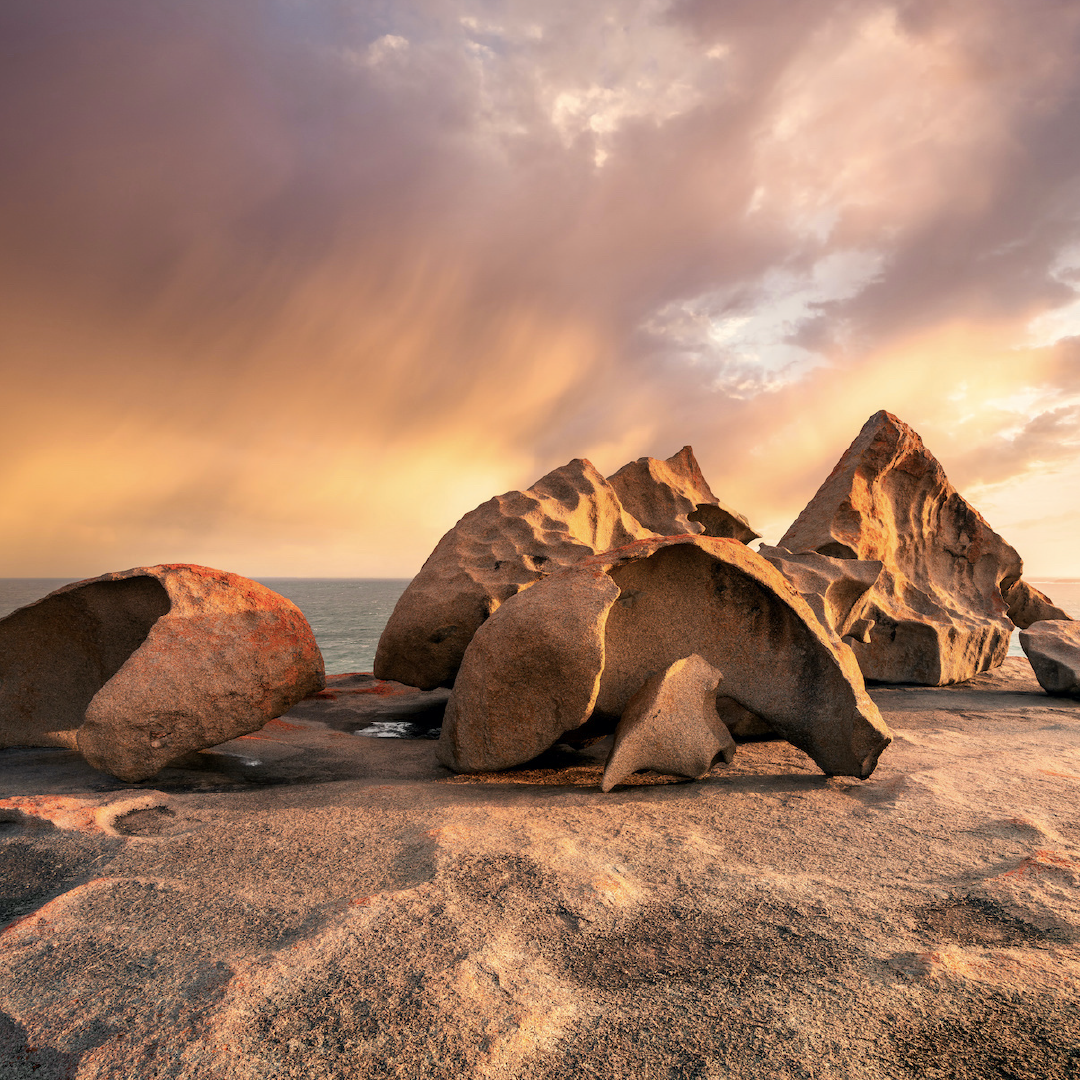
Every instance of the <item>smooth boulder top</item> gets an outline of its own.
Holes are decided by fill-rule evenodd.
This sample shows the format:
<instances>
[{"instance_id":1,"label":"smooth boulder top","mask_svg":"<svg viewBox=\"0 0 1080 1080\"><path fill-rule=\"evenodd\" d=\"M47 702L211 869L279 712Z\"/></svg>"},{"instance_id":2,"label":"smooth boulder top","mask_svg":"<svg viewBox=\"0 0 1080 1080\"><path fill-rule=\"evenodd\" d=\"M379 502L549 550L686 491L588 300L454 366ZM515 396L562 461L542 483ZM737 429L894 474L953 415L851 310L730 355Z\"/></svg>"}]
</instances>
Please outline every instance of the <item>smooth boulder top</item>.
<instances>
[{"instance_id":1,"label":"smooth boulder top","mask_svg":"<svg viewBox=\"0 0 1080 1080\"><path fill-rule=\"evenodd\" d=\"M441 540L400 598L379 640L373 670L377 677L427 689L453 685L467 647L480 625L503 603L551 573L579 563L587 557L650 536L714 532L755 536L741 515L721 506L704 480L690 447L664 461L641 457L606 480L587 459L576 459L549 473L525 491L512 491L495 497L465 515Z\"/></svg>"},{"instance_id":2,"label":"smooth boulder top","mask_svg":"<svg viewBox=\"0 0 1080 1080\"><path fill-rule=\"evenodd\" d=\"M683 536L645 538L553 575L505 603L470 647L447 709L454 722L445 729L439 758L452 767L483 771L526 762L567 733L589 727L602 734L613 729L647 679L695 653L724 674L722 693L759 717L812 758L827 773L868 777L891 737L868 694L851 651L825 628L782 575L761 557L733 539ZM544 655L578 657L578 664L552 667ZM574 713L558 712L556 701L571 698L579 705ZM499 644L504 625L514 650L505 653ZM617 597L605 588L598 572L618 586ZM594 645L602 634L603 649Z\"/></svg>"},{"instance_id":3,"label":"smooth boulder top","mask_svg":"<svg viewBox=\"0 0 1080 1080\"><path fill-rule=\"evenodd\" d=\"M1046 620L1034 623L1019 632L1021 645L1031 664L1039 683L1048 694L1080 700L1080 623L1070 620Z\"/></svg>"},{"instance_id":4,"label":"smooth boulder top","mask_svg":"<svg viewBox=\"0 0 1080 1080\"><path fill-rule=\"evenodd\" d=\"M695 654L676 661L659 673L650 677L630 701L616 729L613 746L603 773L601 788L606 793L635 772L646 770L698 779L703 778L718 761L732 762L736 749L735 742L716 711L717 686L722 682L722 674L699 655Z\"/></svg>"},{"instance_id":5,"label":"smooth boulder top","mask_svg":"<svg viewBox=\"0 0 1080 1080\"><path fill-rule=\"evenodd\" d=\"M131 569L72 584L0 620L0 746L58 746L79 750L91 765L131 783L147 779L181 756L252 732L325 684L323 660L307 621L294 604L259 583L228 572L187 564L169 564Z\"/></svg>"},{"instance_id":6,"label":"smooth boulder top","mask_svg":"<svg viewBox=\"0 0 1080 1080\"><path fill-rule=\"evenodd\" d=\"M863 612L874 623L867 642L852 642L864 676L875 680L937 685L966 681L980 672L1000 665L1006 655L1012 627L1001 595L1019 579L1023 567L1020 557L954 489L940 465L913 429L885 410L872 415L821 487L778 544L792 553L813 551L842 559L879 561L883 565Z\"/></svg>"}]
</instances>

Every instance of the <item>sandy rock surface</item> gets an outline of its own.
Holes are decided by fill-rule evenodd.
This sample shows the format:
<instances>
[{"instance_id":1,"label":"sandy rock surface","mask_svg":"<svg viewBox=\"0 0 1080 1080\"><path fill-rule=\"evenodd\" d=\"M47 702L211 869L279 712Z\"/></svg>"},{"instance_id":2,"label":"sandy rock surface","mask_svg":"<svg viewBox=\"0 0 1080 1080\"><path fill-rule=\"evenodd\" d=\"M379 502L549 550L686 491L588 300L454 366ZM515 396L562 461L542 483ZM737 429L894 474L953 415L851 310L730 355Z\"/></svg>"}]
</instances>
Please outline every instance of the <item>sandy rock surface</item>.
<instances>
[{"instance_id":1,"label":"sandy rock surface","mask_svg":"<svg viewBox=\"0 0 1080 1080\"><path fill-rule=\"evenodd\" d=\"M815 551L826 556L882 562L882 568L861 612L871 622L868 641L851 641L862 671L868 679L936 685L960 682L999 665L1007 654L1012 628L1001 593L1021 577L1022 559L957 492L915 431L884 409L871 416L813 498L780 540L779 547L793 553Z\"/></svg>"},{"instance_id":2,"label":"sandy rock surface","mask_svg":"<svg viewBox=\"0 0 1080 1080\"><path fill-rule=\"evenodd\" d=\"M0 1075L22 1078L232 1077L705 1078L852 1080L1064 1080L1080 1074L1080 703L1045 696L1022 658L963 687L873 690L896 739L870 780L829 779L785 741L749 742L699 783L640 773L605 796L599 790L605 744L496 774L454 776L436 763L433 741L361 738L314 719L319 700L330 713L343 700L318 699L255 733L200 755L202 769L166 770L150 785L119 784L64 748L0 751Z\"/></svg>"}]
</instances>

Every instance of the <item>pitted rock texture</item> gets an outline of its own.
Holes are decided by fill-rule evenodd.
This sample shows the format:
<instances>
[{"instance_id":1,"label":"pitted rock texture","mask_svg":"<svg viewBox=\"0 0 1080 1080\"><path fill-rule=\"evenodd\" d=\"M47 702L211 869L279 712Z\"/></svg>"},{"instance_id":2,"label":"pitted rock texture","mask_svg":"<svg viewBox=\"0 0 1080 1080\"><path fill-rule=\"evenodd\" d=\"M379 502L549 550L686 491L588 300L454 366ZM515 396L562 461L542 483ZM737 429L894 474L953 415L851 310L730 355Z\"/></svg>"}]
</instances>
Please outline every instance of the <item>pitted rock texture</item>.
<instances>
[{"instance_id":1,"label":"pitted rock texture","mask_svg":"<svg viewBox=\"0 0 1080 1080\"><path fill-rule=\"evenodd\" d=\"M1021 645L1042 688L1050 695L1068 697L1080 700L1080 623L1072 620L1046 620L1034 623L1019 633Z\"/></svg>"},{"instance_id":2,"label":"pitted rock texture","mask_svg":"<svg viewBox=\"0 0 1080 1080\"><path fill-rule=\"evenodd\" d=\"M868 642L851 642L865 677L881 681L939 685L964 681L1001 664L1007 653L1012 628L1002 596L1023 572L1021 558L953 488L940 465L912 429L887 411L878 411L868 421L819 490L779 542L779 546L795 553L812 551L842 559L879 561L884 565L862 612L872 622Z\"/></svg>"},{"instance_id":3,"label":"pitted rock texture","mask_svg":"<svg viewBox=\"0 0 1080 1080\"><path fill-rule=\"evenodd\" d=\"M646 529L658 535L702 534L719 537L730 537L746 543L759 537L742 514L720 503L706 482L690 446L685 446L675 455L665 460L643 457L624 466L608 479L626 510Z\"/></svg>"},{"instance_id":4,"label":"pitted rock texture","mask_svg":"<svg viewBox=\"0 0 1080 1080\"><path fill-rule=\"evenodd\" d=\"M1008 606L1008 617L1018 628L1025 629L1037 622L1051 620L1072 621L1072 617L1043 593L1021 578L1005 591L1003 595L1005 602Z\"/></svg>"},{"instance_id":5,"label":"pitted rock texture","mask_svg":"<svg viewBox=\"0 0 1080 1080\"><path fill-rule=\"evenodd\" d=\"M306 620L294 604L258 583L228 572L183 563L137 568L66 586L0 621L0 746L57 746L79 750L91 765L131 783L147 779L178 757L254 731L324 685L323 659Z\"/></svg>"},{"instance_id":6,"label":"pitted rock texture","mask_svg":"<svg viewBox=\"0 0 1080 1080\"><path fill-rule=\"evenodd\" d=\"M585 459L576 459L551 472L525 491L512 491L495 497L464 516L441 540L399 600L380 639L373 667L376 677L426 689L453 685L466 649L477 629L501 604L549 574L644 537L728 529L754 535L741 516L720 506L704 481L690 447L663 462L643 457L616 473L609 482ZM649 519L643 524L624 503L623 497Z\"/></svg>"},{"instance_id":7,"label":"pitted rock texture","mask_svg":"<svg viewBox=\"0 0 1080 1080\"><path fill-rule=\"evenodd\" d=\"M601 787L605 793L635 772L646 770L698 779L706 775L717 761L731 763L736 749L733 738L716 711L717 688L723 679L721 673L700 656L695 654L670 664L663 672L650 677L630 701L616 729L613 748L605 766Z\"/></svg>"},{"instance_id":8,"label":"pitted rock texture","mask_svg":"<svg viewBox=\"0 0 1080 1080\"><path fill-rule=\"evenodd\" d=\"M620 591L606 574L598 569L587 573L551 576L541 587L511 598L477 631L467 651L446 710L437 752L440 762L457 771L496 770L529 760L556 743L562 734L582 726L592 713L604 664L604 622Z\"/></svg>"},{"instance_id":9,"label":"pitted rock texture","mask_svg":"<svg viewBox=\"0 0 1080 1080\"><path fill-rule=\"evenodd\" d=\"M782 575L761 557L733 539L681 536L648 538L589 559L541 582L515 598L514 619L539 640L548 613L565 604L563 633L572 639L575 622L581 637L597 618L596 605L569 604L574 592L563 584L569 578L603 572L618 586L618 597L599 618L604 644L599 688L588 726L599 732L613 728L645 681L678 660L696 653L724 674L723 692L810 756L827 773L868 777L891 737L868 695L851 651L825 628ZM470 663L468 652L447 710L454 709L454 697L481 702L482 686L510 681L521 662L515 655L511 665L494 651L485 650L482 662ZM507 723L503 707L512 707L512 695L500 696L500 710L477 708L456 712L455 739L484 748ZM533 700L554 692L559 682L556 675L521 704L515 727L529 725ZM523 763L543 749L532 739L522 743L516 763ZM499 769L478 756L472 759L472 769ZM500 746L499 761L506 763L505 747ZM516 631L526 642L529 632Z\"/></svg>"}]
</instances>

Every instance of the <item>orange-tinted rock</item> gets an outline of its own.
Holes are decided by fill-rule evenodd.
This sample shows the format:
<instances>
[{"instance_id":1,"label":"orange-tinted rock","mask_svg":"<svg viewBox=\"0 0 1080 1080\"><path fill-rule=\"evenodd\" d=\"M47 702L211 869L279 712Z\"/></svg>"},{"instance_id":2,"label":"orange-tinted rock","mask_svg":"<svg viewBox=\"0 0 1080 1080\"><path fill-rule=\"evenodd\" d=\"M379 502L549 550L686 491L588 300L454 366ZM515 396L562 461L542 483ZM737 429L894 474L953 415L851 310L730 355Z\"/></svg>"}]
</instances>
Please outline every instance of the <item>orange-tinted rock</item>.
<instances>
[{"instance_id":1,"label":"orange-tinted rock","mask_svg":"<svg viewBox=\"0 0 1080 1080\"><path fill-rule=\"evenodd\" d=\"M811 551L844 559L881 561L883 568L861 612L871 622L868 642L850 641L865 676L876 680L938 685L964 681L1003 662L1012 628L1002 595L1022 574L1021 558L953 488L940 465L909 426L883 410L871 417L818 491L778 544L794 553Z\"/></svg>"},{"instance_id":2,"label":"orange-tinted rock","mask_svg":"<svg viewBox=\"0 0 1080 1080\"><path fill-rule=\"evenodd\" d=\"M741 516L719 504L705 482L690 447L664 461L640 458L606 481L587 460L577 459L551 472L525 491L512 491L496 497L465 515L442 539L399 600L381 636L374 663L375 676L426 689L453 684L466 649L477 629L501 604L550 573L579 563L582 559L647 536L718 531L748 539L756 535Z\"/></svg>"},{"instance_id":3,"label":"orange-tinted rock","mask_svg":"<svg viewBox=\"0 0 1080 1080\"><path fill-rule=\"evenodd\" d=\"M1020 632L1020 642L1042 688L1050 695L1068 697L1080 700L1080 623L1072 620L1047 620L1034 623Z\"/></svg>"},{"instance_id":4,"label":"orange-tinted rock","mask_svg":"<svg viewBox=\"0 0 1080 1080\"><path fill-rule=\"evenodd\" d=\"M542 585L511 598L476 632L467 650L446 711L437 751L440 762L460 772L502 769L531 759L557 742L562 734L580 727L592 713L604 663L604 625L609 609L620 593L609 577L600 570L550 576Z\"/></svg>"},{"instance_id":5,"label":"orange-tinted rock","mask_svg":"<svg viewBox=\"0 0 1080 1080\"><path fill-rule=\"evenodd\" d=\"M759 537L742 514L720 503L706 482L690 446L685 446L675 455L665 460L643 457L624 466L607 479L617 493L624 508L646 529L658 535L702 534L736 539L746 543Z\"/></svg>"},{"instance_id":6,"label":"orange-tinted rock","mask_svg":"<svg viewBox=\"0 0 1080 1080\"><path fill-rule=\"evenodd\" d=\"M723 675L700 656L693 655L674 662L661 672L651 676L629 702L615 733L614 744L604 769L601 787L605 793L635 772L645 770L697 779L705 776L718 760L730 764L736 749L734 741L716 711L716 692Z\"/></svg>"},{"instance_id":7,"label":"orange-tinted rock","mask_svg":"<svg viewBox=\"0 0 1080 1080\"><path fill-rule=\"evenodd\" d=\"M69 585L0 621L0 746L61 746L80 750L92 765L130 782L146 779L185 753L215 745L257 729L324 685L323 659L306 620L294 604L254 581L227 572L183 564L136 568Z\"/></svg>"},{"instance_id":8,"label":"orange-tinted rock","mask_svg":"<svg viewBox=\"0 0 1080 1080\"><path fill-rule=\"evenodd\" d=\"M580 650L586 662L573 676L576 703L592 697L592 679L602 671L589 724L613 727L647 679L695 652L725 675L721 692L762 719L830 773L868 776L891 737L868 694L850 650L826 630L783 576L761 557L733 539L681 536L642 539L546 578L505 605L507 618L513 613L512 654L498 644L493 617L490 638L478 636L470 646L447 711L455 715L454 741L474 747L499 746L489 765L481 755L470 756L470 769L499 768L526 761L557 740L559 723L550 720L541 703L568 682L560 658ZM577 578L589 582L586 597L598 588L600 570L619 588L616 602L575 601ZM523 739L516 754L502 731L527 731L538 714L545 737ZM579 729L587 716L578 704L559 722ZM572 644L555 646L546 627L559 612L558 641ZM470 708L454 706L458 695ZM595 643L602 634L602 654ZM530 648L539 655L528 661Z\"/></svg>"},{"instance_id":9,"label":"orange-tinted rock","mask_svg":"<svg viewBox=\"0 0 1080 1080\"><path fill-rule=\"evenodd\" d=\"M1004 599L1008 607L1008 617L1018 627L1022 629L1030 627L1033 623L1051 620L1072 621L1072 617L1061 608L1057 606L1043 593L1021 578L1005 591Z\"/></svg>"}]
</instances>

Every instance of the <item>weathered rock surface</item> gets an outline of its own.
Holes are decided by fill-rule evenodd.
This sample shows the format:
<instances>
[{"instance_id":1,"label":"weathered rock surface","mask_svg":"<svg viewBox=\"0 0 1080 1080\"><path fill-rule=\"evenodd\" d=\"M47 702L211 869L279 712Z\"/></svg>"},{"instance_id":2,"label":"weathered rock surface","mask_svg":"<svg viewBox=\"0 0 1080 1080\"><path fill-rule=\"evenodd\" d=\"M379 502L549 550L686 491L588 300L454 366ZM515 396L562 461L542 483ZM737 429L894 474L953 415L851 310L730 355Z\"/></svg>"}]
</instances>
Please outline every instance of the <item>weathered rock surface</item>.
<instances>
[{"instance_id":1,"label":"weathered rock surface","mask_svg":"<svg viewBox=\"0 0 1080 1080\"><path fill-rule=\"evenodd\" d=\"M375 676L426 689L452 686L466 649L478 627L505 601L552 572L577 564L589 556L649 536L715 531L747 538L756 536L739 514L721 506L706 484L690 447L663 462L645 457L624 467L608 481L586 460L576 459L546 475L526 491L512 491L492 499L465 515L442 539L399 600L379 642L374 665Z\"/></svg>"},{"instance_id":2,"label":"weathered rock surface","mask_svg":"<svg viewBox=\"0 0 1080 1080\"><path fill-rule=\"evenodd\" d=\"M665 460L643 457L624 466L608 479L626 510L647 530L659 535L702 534L719 537L730 537L746 543L759 537L742 514L720 503L706 482L690 446L685 446L675 455Z\"/></svg>"},{"instance_id":3,"label":"weathered rock surface","mask_svg":"<svg viewBox=\"0 0 1080 1080\"><path fill-rule=\"evenodd\" d=\"M93 766L132 783L153 776L167 763L191 751L209 747L257 729L324 685L323 659L306 620L294 604L254 581L227 572L183 564L136 568L69 585L0 621L0 746L59 746L79 750Z\"/></svg>"},{"instance_id":4,"label":"weathered rock surface","mask_svg":"<svg viewBox=\"0 0 1080 1080\"><path fill-rule=\"evenodd\" d=\"M825 629L783 576L761 557L733 539L684 536L640 540L549 577L513 599L511 640L520 643L512 657L476 638L470 648L446 713L455 725L443 738L471 748L468 768L489 769L525 762L558 739L557 724L543 709L544 698L562 690L561 661L542 656L546 648L565 653L564 642L604 640L587 648L588 664L575 676L575 711L563 713L559 721L581 728L586 714L576 711L591 693L598 658L603 669L589 724L598 731L611 730L647 679L694 652L724 673L723 692L808 754L826 773L868 776L891 737L868 695L851 651ZM543 738L530 738L517 748L503 738L508 710L514 710L513 730L524 731L534 722L542 726ZM557 615L561 621L554 644L544 644L545 625ZM619 591L599 593L597 570L608 576ZM498 741L498 767L482 750ZM461 757L441 750L441 759L448 764ZM587 587L570 585L581 578ZM497 699L488 688L499 687Z\"/></svg>"},{"instance_id":5,"label":"weathered rock surface","mask_svg":"<svg viewBox=\"0 0 1080 1080\"><path fill-rule=\"evenodd\" d=\"M1026 629L1036 622L1051 620L1071 621L1072 617L1065 611L1056 605L1043 593L1021 578L1004 592L1003 597L1008 607L1008 617L1018 628Z\"/></svg>"},{"instance_id":6,"label":"weathered rock surface","mask_svg":"<svg viewBox=\"0 0 1080 1080\"><path fill-rule=\"evenodd\" d=\"M646 770L698 779L706 775L717 761L732 762L736 748L734 740L716 712L716 693L722 674L700 656L693 655L677 661L649 679L631 699L616 729L612 751L605 766L601 787L605 793L635 772Z\"/></svg>"},{"instance_id":7,"label":"weathered rock surface","mask_svg":"<svg viewBox=\"0 0 1080 1080\"><path fill-rule=\"evenodd\" d=\"M538 587L507 600L477 632L469 646L447 706L438 748L438 760L457 771L494 770L528 761L554 744L563 733L582 726L593 711L604 661L604 622L620 591L601 569L579 573L553 575Z\"/></svg>"},{"instance_id":8,"label":"weathered rock surface","mask_svg":"<svg viewBox=\"0 0 1080 1080\"><path fill-rule=\"evenodd\" d=\"M1050 695L1068 697L1080 700L1080 623L1070 620L1047 620L1034 623L1019 633L1021 645L1030 662L1040 685Z\"/></svg>"},{"instance_id":9,"label":"weathered rock surface","mask_svg":"<svg viewBox=\"0 0 1080 1080\"><path fill-rule=\"evenodd\" d=\"M1002 596L1022 574L1021 558L951 486L941 466L910 427L883 410L871 417L806 508L780 540L779 546L795 553L812 551L842 559L879 561L884 565L862 611L872 623L868 642L851 641L864 676L881 681L939 685L963 681L1000 664L1006 655L1012 628Z\"/></svg>"}]
</instances>

